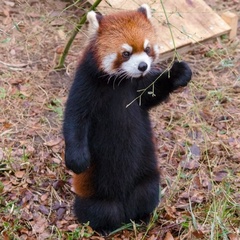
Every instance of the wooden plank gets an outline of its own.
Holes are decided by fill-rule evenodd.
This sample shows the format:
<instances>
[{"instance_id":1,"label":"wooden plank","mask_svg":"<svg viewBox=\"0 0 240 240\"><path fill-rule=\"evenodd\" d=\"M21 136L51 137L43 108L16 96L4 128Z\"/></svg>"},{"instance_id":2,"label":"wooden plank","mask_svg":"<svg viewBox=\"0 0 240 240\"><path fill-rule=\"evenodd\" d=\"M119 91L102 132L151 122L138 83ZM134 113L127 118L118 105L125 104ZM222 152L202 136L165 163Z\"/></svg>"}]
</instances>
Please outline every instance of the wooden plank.
<instances>
[{"instance_id":1,"label":"wooden plank","mask_svg":"<svg viewBox=\"0 0 240 240\"><path fill-rule=\"evenodd\" d=\"M107 14L122 10L134 10L144 3L147 3L151 7L153 15L152 21L156 29L158 39L158 43L160 47L161 59L167 58L174 50L174 46L182 51L186 51L193 48L193 46L197 46L212 38L229 33L231 29L229 25L218 15L202 0L163 0L163 4L171 27L174 38L174 41L173 41L160 0L103 0L97 9L103 14ZM93 4L94 0L91 0L89 2Z\"/></svg>"},{"instance_id":2,"label":"wooden plank","mask_svg":"<svg viewBox=\"0 0 240 240\"><path fill-rule=\"evenodd\" d=\"M237 14L236 14L232 12L228 11L221 14L222 19L231 27L231 32L230 30L229 37L230 39L234 39L237 35L238 22L238 18Z\"/></svg>"}]
</instances>

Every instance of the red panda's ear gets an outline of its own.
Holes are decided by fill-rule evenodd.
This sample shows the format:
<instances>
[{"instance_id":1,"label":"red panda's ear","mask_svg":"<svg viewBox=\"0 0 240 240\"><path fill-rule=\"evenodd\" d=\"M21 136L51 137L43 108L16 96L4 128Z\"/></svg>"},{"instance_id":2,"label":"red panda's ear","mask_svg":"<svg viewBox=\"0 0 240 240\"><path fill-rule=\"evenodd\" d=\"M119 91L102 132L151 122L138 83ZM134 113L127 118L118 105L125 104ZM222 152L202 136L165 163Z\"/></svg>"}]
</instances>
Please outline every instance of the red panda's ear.
<instances>
[{"instance_id":1,"label":"red panda's ear","mask_svg":"<svg viewBox=\"0 0 240 240\"><path fill-rule=\"evenodd\" d=\"M142 13L148 18L146 19L150 19L152 15L151 14L151 10L149 6L150 5L144 4L139 7L137 11Z\"/></svg>"},{"instance_id":2,"label":"red panda's ear","mask_svg":"<svg viewBox=\"0 0 240 240\"><path fill-rule=\"evenodd\" d=\"M93 11L89 11L91 12L88 12L87 17L87 19L89 23L89 30L91 33L95 33L97 32L99 28L99 24L101 20L103 17L102 15L98 14Z\"/></svg>"}]
</instances>

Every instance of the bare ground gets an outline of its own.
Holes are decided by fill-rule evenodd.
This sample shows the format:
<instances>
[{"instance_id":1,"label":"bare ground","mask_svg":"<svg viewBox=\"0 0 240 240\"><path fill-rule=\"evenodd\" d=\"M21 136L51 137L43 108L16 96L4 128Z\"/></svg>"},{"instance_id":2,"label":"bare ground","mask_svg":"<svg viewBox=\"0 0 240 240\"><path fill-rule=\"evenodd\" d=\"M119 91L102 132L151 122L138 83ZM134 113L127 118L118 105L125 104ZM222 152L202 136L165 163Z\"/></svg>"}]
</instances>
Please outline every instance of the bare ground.
<instances>
[{"instance_id":1,"label":"bare ground","mask_svg":"<svg viewBox=\"0 0 240 240\"><path fill-rule=\"evenodd\" d=\"M65 102L82 46L84 33L78 35L66 60L66 72L58 72L54 71L59 56L82 10L76 7L65 9L67 3L59 0L49 1L21 0L23 1L4 1L0 6L0 230L2 239L104 239L88 227L77 224L72 212L72 204L74 196L71 190L71 173L65 168L63 160L64 146L61 130L63 111ZM113 234L107 239L228 239L232 240L239 239L240 229L240 77L240 46L239 37L232 41L222 38L217 39L213 43L202 46L191 52L182 56L192 67L194 74L191 84L186 88L173 95L168 102L158 107L151 112L154 131L157 141L156 146L161 173L162 201L148 226L125 225L123 230ZM239 2L230 0L223 1L207 0L209 5L219 12L227 10L235 11L240 16Z\"/></svg>"}]
</instances>

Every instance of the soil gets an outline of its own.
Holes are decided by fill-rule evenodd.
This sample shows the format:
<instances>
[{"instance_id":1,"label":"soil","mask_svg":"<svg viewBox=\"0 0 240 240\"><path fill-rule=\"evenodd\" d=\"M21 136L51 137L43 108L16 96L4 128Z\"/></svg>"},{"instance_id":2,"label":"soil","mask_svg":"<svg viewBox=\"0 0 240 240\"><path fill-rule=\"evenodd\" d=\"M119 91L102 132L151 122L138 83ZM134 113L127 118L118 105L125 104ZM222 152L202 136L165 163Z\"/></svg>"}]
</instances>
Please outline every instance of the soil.
<instances>
[{"instance_id":1,"label":"soil","mask_svg":"<svg viewBox=\"0 0 240 240\"><path fill-rule=\"evenodd\" d=\"M66 71L55 71L58 60L75 25L84 11L79 3L71 5L69 1L3 0L0 9L0 228L2 239L105 239L87 226L78 224L72 212L74 194L71 188L71 172L67 170L64 164L64 143L62 133L62 121L65 103L86 37L84 28L76 37L65 62ZM193 79L189 86L171 95L168 101L151 111L152 123L156 140L156 148L161 176L162 201L148 226L127 225L106 239L238 239L240 228L240 74L240 23L237 38L229 41L226 37L216 38L212 43L199 46L194 50L180 56L189 63L193 71ZM238 0L206 0L208 4L219 13L228 10L233 11L240 17L240 6ZM163 67L169 62L161 62Z\"/></svg>"}]
</instances>

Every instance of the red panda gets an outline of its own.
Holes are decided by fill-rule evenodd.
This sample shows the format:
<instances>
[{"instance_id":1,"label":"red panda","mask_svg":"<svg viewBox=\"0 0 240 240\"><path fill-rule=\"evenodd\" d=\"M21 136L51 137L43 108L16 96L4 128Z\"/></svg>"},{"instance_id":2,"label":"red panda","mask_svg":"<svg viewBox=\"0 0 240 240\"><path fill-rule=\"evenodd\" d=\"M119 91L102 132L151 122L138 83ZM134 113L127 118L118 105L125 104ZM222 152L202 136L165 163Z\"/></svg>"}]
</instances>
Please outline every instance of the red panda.
<instances>
[{"instance_id":1,"label":"red panda","mask_svg":"<svg viewBox=\"0 0 240 240\"><path fill-rule=\"evenodd\" d=\"M169 71L162 72L155 66L159 53L155 32L150 20L151 14L149 6L145 4L135 11L127 11L104 16L99 15L92 11L88 13L87 18L89 22L90 38L76 72L75 78L67 100L64 118L63 131L65 142L65 165L74 172L73 185L76 195L74 206L75 215L80 223L89 222L92 228L102 233L107 233L131 221L148 222L150 215L159 203L159 185L160 179L154 147L151 127L148 110L157 105L167 98L169 94L179 87L187 85L191 78L191 70L185 62L175 62ZM154 91L150 95L148 87L154 85ZM143 88L148 90L142 92Z\"/></svg>"}]
</instances>

